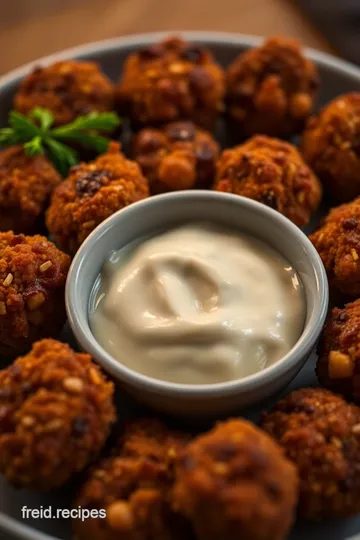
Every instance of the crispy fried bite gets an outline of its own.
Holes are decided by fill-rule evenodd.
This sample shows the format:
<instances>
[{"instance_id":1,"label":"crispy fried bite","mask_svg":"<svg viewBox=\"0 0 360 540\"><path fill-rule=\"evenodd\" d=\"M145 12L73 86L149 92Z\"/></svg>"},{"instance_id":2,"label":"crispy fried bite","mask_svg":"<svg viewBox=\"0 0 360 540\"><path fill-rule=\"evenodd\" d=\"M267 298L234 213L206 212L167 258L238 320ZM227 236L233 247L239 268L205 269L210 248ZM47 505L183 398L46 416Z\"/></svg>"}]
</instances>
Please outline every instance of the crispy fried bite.
<instances>
[{"instance_id":1,"label":"crispy fried bite","mask_svg":"<svg viewBox=\"0 0 360 540\"><path fill-rule=\"evenodd\" d=\"M90 510L106 509L106 519L98 518L74 521L74 530L78 540L119 540L182 540L191 538L185 519L171 509L169 495L173 481L173 464L176 457L188 440L188 435L170 431L157 420L141 419L130 424L126 429L111 457L104 460L91 470L75 501L75 505Z\"/></svg>"},{"instance_id":2,"label":"crispy fried bite","mask_svg":"<svg viewBox=\"0 0 360 540\"><path fill-rule=\"evenodd\" d=\"M360 197L354 201L332 209L319 225L315 232L310 235L310 239L319 253L326 270L331 289L354 298L360 296Z\"/></svg>"},{"instance_id":3,"label":"crispy fried bite","mask_svg":"<svg viewBox=\"0 0 360 540\"><path fill-rule=\"evenodd\" d=\"M15 145L0 152L0 231L12 230L19 233L26 233L32 231L36 225L37 218L44 212L49 198L53 190L61 181L61 177L48 159L41 155L30 157L25 154L23 147Z\"/></svg>"},{"instance_id":4,"label":"crispy fried bite","mask_svg":"<svg viewBox=\"0 0 360 540\"><path fill-rule=\"evenodd\" d=\"M144 174L149 181L152 193L159 193L169 191L187 189L195 187L207 187L213 182L216 168L216 162L220 151L217 143L210 133L198 128L191 121L181 121L167 124L163 129L145 128L138 133L134 140L133 149L134 157L141 167Z\"/></svg>"},{"instance_id":5,"label":"crispy fried bite","mask_svg":"<svg viewBox=\"0 0 360 540\"><path fill-rule=\"evenodd\" d=\"M111 81L101 71L99 65L95 63L71 60L65 60L43 67L38 67L23 79L14 99L14 108L27 116L33 108L40 107L49 109L55 117L55 125L59 126L72 122L77 116L87 114L91 112L104 112L114 110L114 87Z\"/></svg>"},{"instance_id":6,"label":"crispy fried bite","mask_svg":"<svg viewBox=\"0 0 360 540\"><path fill-rule=\"evenodd\" d=\"M0 356L7 357L13 357L28 350L33 342L40 338L57 336L65 322L64 288L70 261L68 256L60 251L43 236L32 236L16 235L12 232L0 233Z\"/></svg>"},{"instance_id":7,"label":"crispy fried bite","mask_svg":"<svg viewBox=\"0 0 360 540\"><path fill-rule=\"evenodd\" d=\"M346 304L344 308L334 308L330 317L325 326L320 339L318 347L318 359L316 373L320 383L327 388L339 393L360 404L360 299L354 302Z\"/></svg>"},{"instance_id":8,"label":"crispy fried bite","mask_svg":"<svg viewBox=\"0 0 360 540\"><path fill-rule=\"evenodd\" d=\"M202 46L191 44L178 37L173 36L159 43L153 44L130 55L126 61L122 75L117 88L117 102L121 113L130 117L133 123L141 125L155 125L182 119L189 119L205 127L211 127L218 115L223 110L223 100L225 92L224 73L222 69L215 61L210 51Z\"/></svg>"},{"instance_id":9,"label":"crispy fried bite","mask_svg":"<svg viewBox=\"0 0 360 540\"><path fill-rule=\"evenodd\" d=\"M291 393L277 404L273 411L263 415L261 426L271 435L276 438L285 451L288 458L294 462L298 469L300 480L299 514L308 519L315 519L350 516L360 512L360 410L357 406L346 403L343 398L327 390L314 388L306 388Z\"/></svg>"},{"instance_id":10,"label":"crispy fried bite","mask_svg":"<svg viewBox=\"0 0 360 540\"><path fill-rule=\"evenodd\" d=\"M94 459L101 449L108 435L110 426L115 418L114 406L112 402L113 384L107 381L99 369L92 361L89 355L76 353L66 344L50 339L46 339L36 343L27 355L16 360L14 364L0 372L0 470L10 482L17 486L26 487L46 491L62 485Z\"/></svg>"},{"instance_id":11,"label":"crispy fried bite","mask_svg":"<svg viewBox=\"0 0 360 540\"><path fill-rule=\"evenodd\" d=\"M227 109L231 122L240 134L247 136L260 133L275 136L288 136L300 132L305 121L313 109L318 87L318 73L315 64L309 59L305 58L298 42L279 37L272 37L259 47L251 49L237 57L229 66L226 73L227 93Z\"/></svg>"},{"instance_id":12,"label":"crispy fried bite","mask_svg":"<svg viewBox=\"0 0 360 540\"><path fill-rule=\"evenodd\" d=\"M273 208L283 214L299 226L306 225L317 208L320 202L322 193L320 184L317 178L306 165L295 147L288 143L280 140L259 135L253 137L243 144L231 149L224 150L218 162L215 186L215 190L245 196L263 203Z\"/></svg>"},{"instance_id":13,"label":"crispy fried bite","mask_svg":"<svg viewBox=\"0 0 360 540\"><path fill-rule=\"evenodd\" d=\"M309 120L302 139L302 151L305 159L314 170L322 182L326 192L334 202L340 203L349 201L360 195L360 93L350 93L338 97L325 106L320 113Z\"/></svg>"},{"instance_id":14,"label":"crispy fried bite","mask_svg":"<svg viewBox=\"0 0 360 540\"><path fill-rule=\"evenodd\" d=\"M149 196L148 183L142 174L138 164L125 158L121 151L118 143L110 143L108 152L101 155L91 162L74 166L70 171L69 177L55 189L47 215L46 223L58 246L73 255L85 239L100 223L115 212L134 202Z\"/></svg>"},{"instance_id":15,"label":"crispy fried bite","mask_svg":"<svg viewBox=\"0 0 360 540\"><path fill-rule=\"evenodd\" d=\"M176 472L176 481L173 493L174 508L188 517L193 526L197 540L281 540L285 539L292 523L294 511L297 500L297 485L298 481L295 467L284 457L282 449L267 435L250 423L243 420L231 420L217 425L211 432L200 436L187 446L178 461Z\"/></svg>"}]
</instances>

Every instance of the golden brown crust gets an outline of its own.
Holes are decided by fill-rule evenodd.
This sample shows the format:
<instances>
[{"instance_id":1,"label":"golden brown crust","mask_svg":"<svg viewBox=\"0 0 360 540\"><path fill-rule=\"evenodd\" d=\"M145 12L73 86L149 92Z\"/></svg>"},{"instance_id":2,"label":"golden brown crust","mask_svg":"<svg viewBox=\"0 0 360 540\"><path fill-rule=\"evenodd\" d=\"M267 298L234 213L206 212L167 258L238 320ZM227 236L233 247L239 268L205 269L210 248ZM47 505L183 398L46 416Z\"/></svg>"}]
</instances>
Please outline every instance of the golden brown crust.
<instances>
[{"instance_id":1,"label":"golden brown crust","mask_svg":"<svg viewBox=\"0 0 360 540\"><path fill-rule=\"evenodd\" d=\"M175 35L161 42L151 45L144 49L130 55L125 62L123 73L117 89L117 101L121 113L130 117L135 124L146 125L155 125L182 119L189 119L205 127L211 127L222 108L225 91L224 74L222 68L216 63L210 51L198 45L192 45Z\"/></svg>"},{"instance_id":2,"label":"golden brown crust","mask_svg":"<svg viewBox=\"0 0 360 540\"><path fill-rule=\"evenodd\" d=\"M186 515L192 524L198 540L221 540L230 538L234 540L284 540L292 523L297 499L297 476L294 466L283 456L283 452L273 440L253 425L243 420L231 420L220 424L207 434L200 436L187 446L179 460L176 472L176 482L173 495L175 509Z\"/></svg>"},{"instance_id":3,"label":"golden brown crust","mask_svg":"<svg viewBox=\"0 0 360 540\"><path fill-rule=\"evenodd\" d=\"M69 253L74 254L85 239L101 222L118 210L132 203L147 197L149 193L147 180L143 176L137 163L126 159L120 151L118 143L110 143L108 151L89 163L83 163L72 168L67 179L60 184L54 191L48 211L46 220L48 229L55 239L57 245Z\"/></svg>"},{"instance_id":4,"label":"golden brown crust","mask_svg":"<svg viewBox=\"0 0 360 540\"><path fill-rule=\"evenodd\" d=\"M45 491L62 485L74 474L80 471L97 456L108 435L110 426L116 417L112 401L113 391L113 383L106 381L100 370L92 361L89 355L76 353L66 344L47 339L36 343L27 355L18 359L8 368L0 371L0 469L9 481L17 486L25 486Z\"/></svg>"},{"instance_id":5,"label":"golden brown crust","mask_svg":"<svg viewBox=\"0 0 360 540\"><path fill-rule=\"evenodd\" d=\"M227 70L226 76L228 113L237 130L248 136L259 133L275 136L288 136L301 130L306 119L313 109L318 87L318 75L316 65L310 60L305 58L298 42L280 37L269 38L262 46L247 51L234 60Z\"/></svg>"},{"instance_id":6,"label":"golden brown crust","mask_svg":"<svg viewBox=\"0 0 360 540\"><path fill-rule=\"evenodd\" d=\"M52 164L46 157L39 155L32 157L26 156L22 146L13 146L0 152L0 231L12 230L24 233L31 231L35 224L36 220L45 209L48 200L53 190L61 181L61 177Z\"/></svg>"},{"instance_id":7,"label":"golden brown crust","mask_svg":"<svg viewBox=\"0 0 360 540\"><path fill-rule=\"evenodd\" d=\"M243 144L232 149L224 150L218 162L216 179L214 188L219 191L245 196L263 203L277 210L286 216L296 224L302 226L307 224L320 203L322 193L320 183L316 177L303 161L296 148L292 145L280 140L259 135L253 137Z\"/></svg>"},{"instance_id":8,"label":"golden brown crust","mask_svg":"<svg viewBox=\"0 0 360 540\"><path fill-rule=\"evenodd\" d=\"M360 455L360 410L357 406L348 404L340 397L324 389L306 388L292 393L278 403L273 411L263 416L261 426L270 434L278 440L285 450L286 454L298 468L300 480L300 492L299 511L300 515L309 519L317 519L329 517L346 517L360 512L360 472L358 466Z\"/></svg>"},{"instance_id":9,"label":"golden brown crust","mask_svg":"<svg viewBox=\"0 0 360 540\"><path fill-rule=\"evenodd\" d=\"M124 540L181 540L186 537L190 540L185 520L170 509L169 492L173 482L173 464L176 457L188 439L188 435L170 431L157 420L147 419L140 419L127 426L123 435L113 452L113 456L104 460L93 468L75 501L75 507L80 506L86 509L106 509L107 519L89 519L85 521L74 520L74 530L78 540L117 540L120 536Z\"/></svg>"},{"instance_id":10,"label":"golden brown crust","mask_svg":"<svg viewBox=\"0 0 360 540\"><path fill-rule=\"evenodd\" d=\"M314 116L309 120L302 139L302 151L306 160L312 167L323 183L327 194L336 202L347 202L360 195L360 93L350 93L338 97L324 107L318 116Z\"/></svg>"},{"instance_id":11,"label":"golden brown crust","mask_svg":"<svg viewBox=\"0 0 360 540\"><path fill-rule=\"evenodd\" d=\"M149 181L152 193L158 193L175 190L189 189L195 187L207 187L213 182L216 168L216 162L220 152L219 146L210 133L197 127L191 121L181 121L168 124L162 129L145 128L138 133L133 142L133 151L134 157L141 167L144 174Z\"/></svg>"},{"instance_id":12,"label":"golden brown crust","mask_svg":"<svg viewBox=\"0 0 360 540\"><path fill-rule=\"evenodd\" d=\"M15 356L27 350L33 342L40 338L56 336L60 331L65 322L64 288L70 261L69 257L60 251L50 242L45 237L37 235L31 237L8 232L0 234L0 356Z\"/></svg>"},{"instance_id":13,"label":"golden brown crust","mask_svg":"<svg viewBox=\"0 0 360 540\"><path fill-rule=\"evenodd\" d=\"M351 297L356 297L360 295L360 197L354 201L332 209L319 225L315 232L310 235L310 239L319 253L326 270L329 282L331 288Z\"/></svg>"},{"instance_id":14,"label":"golden brown crust","mask_svg":"<svg viewBox=\"0 0 360 540\"><path fill-rule=\"evenodd\" d=\"M319 355L317 364L316 373L320 383L327 388L342 394L360 404L360 299L354 302L346 304L344 308L334 308L330 317L325 326L320 339L318 347L318 351Z\"/></svg>"},{"instance_id":15,"label":"golden brown crust","mask_svg":"<svg viewBox=\"0 0 360 540\"><path fill-rule=\"evenodd\" d=\"M69 60L54 63L46 67L39 67L24 78L14 99L14 108L27 116L34 107L41 107L49 109L55 115L55 125L62 125L72 122L77 116L95 112L104 112L114 110L114 88L112 83L101 71L98 63Z\"/></svg>"}]
</instances>

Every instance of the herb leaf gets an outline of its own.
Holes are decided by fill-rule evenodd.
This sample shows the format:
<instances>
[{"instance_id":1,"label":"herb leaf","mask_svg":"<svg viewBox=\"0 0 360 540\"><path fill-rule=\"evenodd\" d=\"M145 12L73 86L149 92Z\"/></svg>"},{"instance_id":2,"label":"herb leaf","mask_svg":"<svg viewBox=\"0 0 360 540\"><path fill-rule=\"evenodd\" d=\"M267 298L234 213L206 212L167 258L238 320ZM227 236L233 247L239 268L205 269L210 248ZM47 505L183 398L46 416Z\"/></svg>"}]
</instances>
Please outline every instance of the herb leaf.
<instances>
[{"instance_id":1,"label":"herb leaf","mask_svg":"<svg viewBox=\"0 0 360 540\"><path fill-rule=\"evenodd\" d=\"M44 141L49 152L51 159L60 173L64 176L66 176L68 172L68 169L79 162L79 158L77 152L71 148L64 144L60 142L50 138L46 138Z\"/></svg>"},{"instance_id":2,"label":"herb leaf","mask_svg":"<svg viewBox=\"0 0 360 540\"><path fill-rule=\"evenodd\" d=\"M44 153L44 148L42 142L42 138L39 136L37 136L32 139L24 144L25 153L30 156L33 156Z\"/></svg>"},{"instance_id":3,"label":"herb leaf","mask_svg":"<svg viewBox=\"0 0 360 540\"><path fill-rule=\"evenodd\" d=\"M101 113L93 112L85 116L80 116L71 123L52 130L52 134L57 138L67 138L72 133L87 130L112 131L121 124L121 120L115 112L109 112Z\"/></svg>"},{"instance_id":4,"label":"herb leaf","mask_svg":"<svg viewBox=\"0 0 360 540\"><path fill-rule=\"evenodd\" d=\"M55 119L54 116L50 110L39 107L35 107L30 113L30 117L34 119L39 121L40 127L41 129L45 131L49 129L53 124Z\"/></svg>"},{"instance_id":5,"label":"herb leaf","mask_svg":"<svg viewBox=\"0 0 360 540\"><path fill-rule=\"evenodd\" d=\"M102 153L107 151L109 143L109 139L103 136L95 134L91 134L83 132L79 133L74 132L69 134L65 137L68 141L81 143L80 144L87 148L94 149L98 153Z\"/></svg>"},{"instance_id":6,"label":"herb leaf","mask_svg":"<svg viewBox=\"0 0 360 540\"><path fill-rule=\"evenodd\" d=\"M0 131L0 145L4 146L8 146L16 144L20 142L24 142L24 138L19 136L19 134L12 128L8 127L6 128L1 128Z\"/></svg>"},{"instance_id":7,"label":"herb leaf","mask_svg":"<svg viewBox=\"0 0 360 540\"><path fill-rule=\"evenodd\" d=\"M15 111L11 111L9 115L9 123L10 125L22 140L28 140L39 135L41 136L41 131L29 118L22 114Z\"/></svg>"}]
</instances>

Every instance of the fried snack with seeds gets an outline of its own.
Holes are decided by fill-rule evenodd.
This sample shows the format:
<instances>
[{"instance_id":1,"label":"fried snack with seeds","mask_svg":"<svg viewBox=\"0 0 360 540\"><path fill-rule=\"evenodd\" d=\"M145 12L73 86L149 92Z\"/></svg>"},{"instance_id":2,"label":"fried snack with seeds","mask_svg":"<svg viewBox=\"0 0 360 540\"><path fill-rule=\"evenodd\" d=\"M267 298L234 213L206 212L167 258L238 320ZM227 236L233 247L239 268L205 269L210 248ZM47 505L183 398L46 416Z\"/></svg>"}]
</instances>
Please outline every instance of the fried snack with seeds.
<instances>
[{"instance_id":1,"label":"fried snack with seeds","mask_svg":"<svg viewBox=\"0 0 360 540\"><path fill-rule=\"evenodd\" d=\"M38 235L32 236L16 235L12 232L0 233L0 357L13 357L28 350L33 342L44 337L55 337L63 327L66 318L64 296L65 283L70 263L69 257L57 249L55 245L42 236Z\"/></svg>"},{"instance_id":2,"label":"fried snack with seeds","mask_svg":"<svg viewBox=\"0 0 360 540\"><path fill-rule=\"evenodd\" d=\"M168 430L163 424L154 419L140 419L128 425L114 450L113 455L92 468L73 505L90 510L106 509L106 519L94 518L83 521L75 519L73 523L75 533L78 540L119 540L175 540L192 539L191 529L184 518L171 509L169 496L173 481L173 469L174 461L190 437L186 434Z\"/></svg>"},{"instance_id":3,"label":"fried snack with seeds","mask_svg":"<svg viewBox=\"0 0 360 540\"><path fill-rule=\"evenodd\" d=\"M323 108L318 115L311 118L308 122L302 138L301 148L305 159L313 169L323 184L325 191L336 204L349 201L360 195L360 93L349 93L337 97Z\"/></svg>"},{"instance_id":4,"label":"fried snack with seeds","mask_svg":"<svg viewBox=\"0 0 360 540\"><path fill-rule=\"evenodd\" d=\"M173 507L189 519L194 529L196 538L200 540L285 540L293 521L297 497L298 478L295 468L284 456L281 448L266 434L250 423L241 419L222 422L208 433L201 435L188 445L178 460L176 471L176 480L173 492Z\"/></svg>"},{"instance_id":5,"label":"fried snack with seeds","mask_svg":"<svg viewBox=\"0 0 360 540\"><path fill-rule=\"evenodd\" d=\"M32 157L27 156L22 146L15 145L0 152L0 231L12 230L18 233L26 233L32 231L36 226L37 219L44 212L53 189L63 180L50 161L43 154Z\"/></svg>"},{"instance_id":6,"label":"fried snack with seeds","mask_svg":"<svg viewBox=\"0 0 360 540\"><path fill-rule=\"evenodd\" d=\"M222 68L216 63L210 51L202 46L190 44L179 37L172 36L160 42L152 44L143 49L130 54L125 63L122 76L117 87L117 103L120 113L129 117L135 125L157 125L183 119L189 119L204 127L211 128L222 109L225 90L224 73Z\"/></svg>"},{"instance_id":7,"label":"fried snack with seeds","mask_svg":"<svg viewBox=\"0 0 360 540\"><path fill-rule=\"evenodd\" d=\"M191 121L181 121L168 124L161 129L145 128L135 136L133 144L133 154L135 159L141 167L144 174L149 181L151 193L159 193L169 191L189 189L195 187L202 188L210 186L214 179L216 164L220 151L219 146L210 133L197 127Z\"/></svg>"},{"instance_id":8,"label":"fried snack with seeds","mask_svg":"<svg viewBox=\"0 0 360 540\"><path fill-rule=\"evenodd\" d=\"M216 178L214 188L215 190L244 196L261 202L285 215L298 226L303 226L307 224L320 204L322 192L320 183L317 178L305 163L295 147L289 143L276 139L259 135L253 137L243 144L223 151L218 162Z\"/></svg>"},{"instance_id":9,"label":"fried snack with seeds","mask_svg":"<svg viewBox=\"0 0 360 540\"><path fill-rule=\"evenodd\" d=\"M324 387L339 393L352 400L356 403L360 405L360 299L354 302L346 304L344 308L334 308L331 315L326 324L322 333L318 346L318 360L316 369L316 373L319 381Z\"/></svg>"},{"instance_id":10,"label":"fried snack with seeds","mask_svg":"<svg viewBox=\"0 0 360 540\"><path fill-rule=\"evenodd\" d=\"M316 519L352 516L360 512L360 409L355 405L349 404L342 398L325 389L306 388L293 392L278 403L272 412L263 415L261 423L262 428L275 438L284 449L288 458L297 466L300 479L299 515L308 519Z\"/></svg>"},{"instance_id":11,"label":"fried snack with seeds","mask_svg":"<svg viewBox=\"0 0 360 540\"><path fill-rule=\"evenodd\" d=\"M326 270L330 288L334 292L338 292L349 297L356 298L360 295L360 197L352 202L344 204L330 210L328 214L320 223L318 227L309 237L317 250L321 258Z\"/></svg>"},{"instance_id":12,"label":"fried snack with seeds","mask_svg":"<svg viewBox=\"0 0 360 540\"><path fill-rule=\"evenodd\" d=\"M149 195L148 183L142 174L139 165L133 161L127 159L120 151L119 143L111 142L108 151L89 163L83 163L73 166L67 179L62 182L54 191L47 214L46 221L49 230L59 247L70 254L74 254L85 239L100 223L115 212L135 202L145 198Z\"/></svg>"},{"instance_id":13,"label":"fried snack with seeds","mask_svg":"<svg viewBox=\"0 0 360 540\"><path fill-rule=\"evenodd\" d=\"M0 470L13 485L45 491L61 486L75 474L82 470L96 457L106 441L111 425L115 418L115 410L113 404L113 383L107 381L97 366L92 361L89 355L74 352L68 345L51 339L46 339L36 343L27 355L18 359L8 368L0 371Z\"/></svg>"},{"instance_id":14,"label":"fried snack with seeds","mask_svg":"<svg viewBox=\"0 0 360 540\"><path fill-rule=\"evenodd\" d=\"M314 108L319 82L317 68L313 61L305 57L299 43L295 41L280 37L272 37L259 47L253 48L239 55L229 66L226 73L227 95L227 109L231 124L243 136L250 136L256 134L263 134L282 137L300 133L306 120Z\"/></svg>"},{"instance_id":15,"label":"fried snack with seeds","mask_svg":"<svg viewBox=\"0 0 360 540\"><path fill-rule=\"evenodd\" d=\"M65 60L43 67L37 67L23 79L14 98L14 108L27 116L35 107L50 109L55 118L55 125L58 126L70 123L80 115L84 115L93 112L106 112L114 109L114 85L101 70L97 63L71 60Z\"/></svg>"}]
</instances>

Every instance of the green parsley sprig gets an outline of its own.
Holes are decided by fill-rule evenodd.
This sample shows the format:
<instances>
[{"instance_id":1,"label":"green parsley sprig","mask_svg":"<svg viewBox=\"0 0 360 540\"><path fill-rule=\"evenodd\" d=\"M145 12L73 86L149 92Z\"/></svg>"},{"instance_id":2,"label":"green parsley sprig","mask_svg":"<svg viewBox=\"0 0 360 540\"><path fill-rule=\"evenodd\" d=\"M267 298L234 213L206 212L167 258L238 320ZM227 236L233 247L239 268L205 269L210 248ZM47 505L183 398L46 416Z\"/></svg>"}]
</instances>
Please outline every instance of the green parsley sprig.
<instances>
[{"instance_id":1,"label":"green parsley sprig","mask_svg":"<svg viewBox=\"0 0 360 540\"><path fill-rule=\"evenodd\" d=\"M27 155L32 156L39 154L46 154L62 175L66 176L69 168L79 162L79 157L77 151L70 147L66 142L73 143L94 150L98 153L102 153L107 150L109 142L108 138L98 132L110 133L121 124L121 120L117 114L113 112L98 113L94 112L87 115L77 117L74 121L66 125L58 127L52 127L54 123L54 115L47 109L35 107L28 117L14 110L9 113L9 127L0 128L0 146L10 146L16 144L22 144Z\"/></svg>"}]
</instances>

